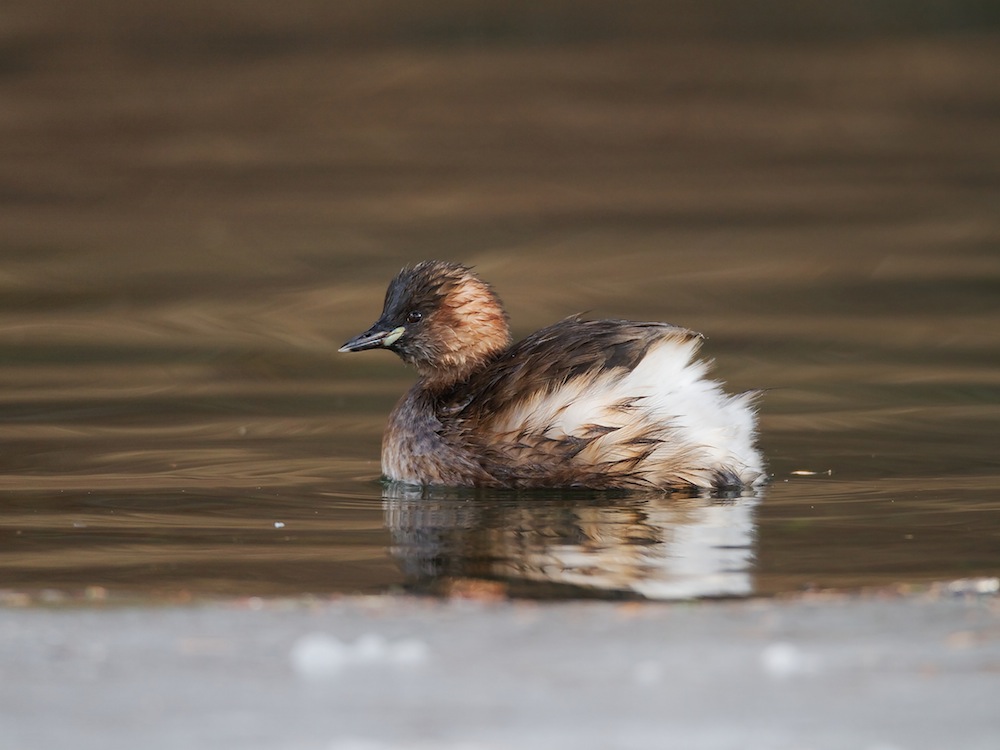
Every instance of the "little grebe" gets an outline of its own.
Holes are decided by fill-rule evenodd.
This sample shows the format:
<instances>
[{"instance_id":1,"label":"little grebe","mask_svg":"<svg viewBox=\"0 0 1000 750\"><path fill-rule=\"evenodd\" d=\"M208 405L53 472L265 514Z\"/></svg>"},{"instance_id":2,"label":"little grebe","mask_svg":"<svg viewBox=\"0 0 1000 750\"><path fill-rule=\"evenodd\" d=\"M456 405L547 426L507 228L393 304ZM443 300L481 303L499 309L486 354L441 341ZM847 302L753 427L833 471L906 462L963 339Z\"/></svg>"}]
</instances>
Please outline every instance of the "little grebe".
<instances>
[{"instance_id":1,"label":"little grebe","mask_svg":"<svg viewBox=\"0 0 1000 750\"><path fill-rule=\"evenodd\" d=\"M764 480L761 458L754 446L755 418L752 393L728 396L718 383L705 379L707 363L694 359L703 339L699 333L664 323L570 318L554 324L512 346L507 315L495 291L463 265L427 260L400 272L388 287L381 317L369 330L344 344L341 353L386 347L416 368L420 379L393 409L383 439L382 470L389 479L410 483L460 486L630 488L732 488L756 484Z\"/></svg>"}]
</instances>

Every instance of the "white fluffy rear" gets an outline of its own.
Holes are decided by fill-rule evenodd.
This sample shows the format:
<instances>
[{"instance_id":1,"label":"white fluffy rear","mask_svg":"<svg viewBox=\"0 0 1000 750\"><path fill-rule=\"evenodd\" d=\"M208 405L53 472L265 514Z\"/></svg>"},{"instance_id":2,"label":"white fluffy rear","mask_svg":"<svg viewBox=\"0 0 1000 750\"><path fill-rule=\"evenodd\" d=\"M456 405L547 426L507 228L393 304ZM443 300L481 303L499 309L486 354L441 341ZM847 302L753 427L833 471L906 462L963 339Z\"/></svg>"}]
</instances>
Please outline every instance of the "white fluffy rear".
<instances>
[{"instance_id":1,"label":"white fluffy rear","mask_svg":"<svg viewBox=\"0 0 1000 750\"><path fill-rule=\"evenodd\" d=\"M498 413L491 428L501 435L533 435L555 440L570 438L589 439L587 446L572 459L575 464L594 470L631 473L639 484L709 487L735 483L751 485L764 480L761 458L754 446L755 418L751 394L729 396L717 382L705 379L708 364L695 359L701 340L681 329L657 341L634 369L613 368L577 377L546 392L541 392Z\"/></svg>"}]
</instances>

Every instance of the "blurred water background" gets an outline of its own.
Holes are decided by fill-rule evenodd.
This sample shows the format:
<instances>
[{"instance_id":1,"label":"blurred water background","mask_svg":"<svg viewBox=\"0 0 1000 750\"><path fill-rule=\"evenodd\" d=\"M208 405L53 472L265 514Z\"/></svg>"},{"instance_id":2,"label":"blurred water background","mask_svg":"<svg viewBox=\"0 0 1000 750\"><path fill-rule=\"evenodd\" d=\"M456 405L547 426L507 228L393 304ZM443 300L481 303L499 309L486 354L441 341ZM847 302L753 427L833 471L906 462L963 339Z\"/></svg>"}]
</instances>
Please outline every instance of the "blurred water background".
<instances>
[{"instance_id":1,"label":"blurred water background","mask_svg":"<svg viewBox=\"0 0 1000 750\"><path fill-rule=\"evenodd\" d=\"M674 596L765 594L998 574L1000 555L1000 12L993 2L637 2L365 2L17 2L0 11L0 588L9 592L98 592L144 598L364 592L489 580L526 595ZM506 300L517 336L570 314L666 320L704 332L716 372L734 390L764 387L761 442L774 480L753 498L616 497L581 493L398 493L379 484L378 453L384 417L414 378L391 354L336 355L336 347L376 319L386 283L399 267L428 257L473 263Z\"/></svg>"}]
</instances>

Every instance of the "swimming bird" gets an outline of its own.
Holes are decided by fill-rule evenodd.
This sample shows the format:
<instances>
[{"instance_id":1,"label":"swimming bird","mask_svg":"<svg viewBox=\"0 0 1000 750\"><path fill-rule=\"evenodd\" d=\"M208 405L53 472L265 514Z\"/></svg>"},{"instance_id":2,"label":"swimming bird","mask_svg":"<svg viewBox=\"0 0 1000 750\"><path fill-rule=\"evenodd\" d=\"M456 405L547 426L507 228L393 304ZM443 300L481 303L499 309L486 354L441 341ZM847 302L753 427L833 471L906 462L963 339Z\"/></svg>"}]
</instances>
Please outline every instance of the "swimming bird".
<instances>
[{"instance_id":1,"label":"swimming bird","mask_svg":"<svg viewBox=\"0 0 1000 750\"><path fill-rule=\"evenodd\" d=\"M665 323L569 317L512 344L507 312L493 288L463 264L428 260L400 271L388 286L381 316L371 328L341 346L341 353L386 348L417 369L418 380L392 410L383 438L381 461L384 477L409 484L522 488L566 487L649 490L738 488L762 483L766 475L756 446L755 392L729 396L717 382L706 379L707 363L696 358L704 337L693 331Z\"/></svg>"}]
</instances>

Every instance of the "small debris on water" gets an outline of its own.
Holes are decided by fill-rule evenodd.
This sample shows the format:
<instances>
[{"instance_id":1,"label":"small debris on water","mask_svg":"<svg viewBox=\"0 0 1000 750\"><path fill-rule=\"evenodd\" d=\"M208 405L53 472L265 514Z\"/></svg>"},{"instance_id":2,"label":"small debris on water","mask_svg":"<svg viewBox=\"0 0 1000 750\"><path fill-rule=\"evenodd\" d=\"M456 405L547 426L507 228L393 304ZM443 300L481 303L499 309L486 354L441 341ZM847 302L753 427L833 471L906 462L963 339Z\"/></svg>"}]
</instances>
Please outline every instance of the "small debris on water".
<instances>
[{"instance_id":1,"label":"small debris on water","mask_svg":"<svg viewBox=\"0 0 1000 750\"><path fill-rule=\"evenodd\" d=\"M832 476L832 469L828 469L824 471L819 471L800 469L802 470L794 470L790 472L790 475L795 476L820 476L818 475Z\"/></svg>"},{"instance_id":2,"label":"small debris on water","mask_svg":"<svg viewBox=\"0 0 1000 750\"><path fill-rule=\"evenodd\" d=\"M274 525L274 528L279 529L284 528L286 523L278 521L275 521L273 525Z\"/></svg>"}]
</instances>

